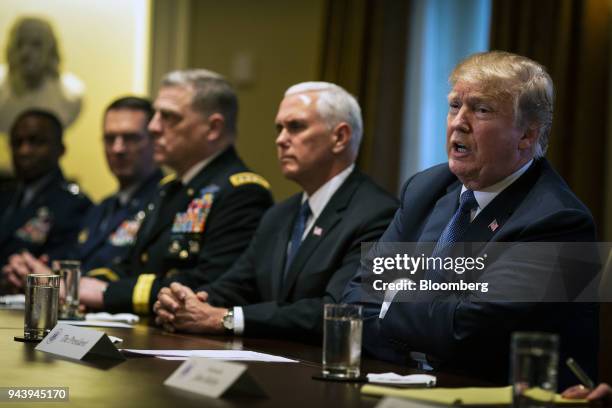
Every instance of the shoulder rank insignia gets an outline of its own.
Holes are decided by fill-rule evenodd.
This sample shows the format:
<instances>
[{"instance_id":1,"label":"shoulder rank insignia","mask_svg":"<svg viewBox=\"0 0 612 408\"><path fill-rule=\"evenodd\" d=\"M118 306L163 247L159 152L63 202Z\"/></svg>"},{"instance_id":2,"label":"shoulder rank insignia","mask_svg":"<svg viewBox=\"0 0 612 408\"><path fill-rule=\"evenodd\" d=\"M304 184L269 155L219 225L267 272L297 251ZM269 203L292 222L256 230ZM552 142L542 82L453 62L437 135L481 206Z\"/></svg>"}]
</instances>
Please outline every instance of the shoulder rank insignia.
<instances>
[{"instance_id":1,"label":"shoulder rank insignia","mask_svg":"<svg viewBox=\"0 0 612 408\"><path fill-rule=\"evenodd\" d=\"M176 179L176 174L172 173L171 173L162 178L159 182L159 185L162 186Z\"/></svg>"},{"instance_id":2,"label":"shoulder rank insignia","mask_svg":"<svg viewBox=\"0 0 612 408\"><path fill-rule=\"evenodd\" d=\"M51 228L51 217L47 207L40 207L37 211L36 216L27 221L23 226L16 231L16 236L24 241L39 244L44 243Z\"/></svg>"},{"instance_id":3,"label":"shoulder rank insignia","mask_svg":"<svg viewBox=\"0 0 612 408\"><path fill-rule=\"evenodd\" d=\"M230 183L235 187L245 184L257 184L267 189L271 188L269 182L259 175L251 172L241 172L230 176Z\"/></svg>"},{"instance_id":4,"label":"shoulder rank insignia","mask_svg":"<svg viewBox=\"0 0 612 408\"><path fill-rule=\"evenodd\" d=\"M214 195L219 189L219 186L213 185L201 189L199 194L192 200L190 202L186 211L177 213L175 216L172 228L172 233L200 233L204 232L206 221L214 200Z\"/></svg>"}]
</instances>

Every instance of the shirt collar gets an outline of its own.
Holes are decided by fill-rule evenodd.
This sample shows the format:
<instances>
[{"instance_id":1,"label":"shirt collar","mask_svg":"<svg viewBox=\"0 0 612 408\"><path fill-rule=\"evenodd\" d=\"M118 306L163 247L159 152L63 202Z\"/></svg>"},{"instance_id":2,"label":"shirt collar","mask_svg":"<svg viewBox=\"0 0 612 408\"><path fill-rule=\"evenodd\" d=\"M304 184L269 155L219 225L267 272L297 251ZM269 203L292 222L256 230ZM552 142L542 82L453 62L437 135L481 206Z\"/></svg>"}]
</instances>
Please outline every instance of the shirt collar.
<instances>
[{"instance_id":1,"label":"shirt collar","mask_svg":"<svg viewBox=\"0 0 612 408\"><path fill-rule=\"evenodd\" d=\"M22 200L20 204L22 206L27 206L38 194L41 191L52 181L54 175L51 173L45 175L37 180L28 184L22 183L21 187L23 190L23 195Z\"/></svg>"},{"instance_id":2,"label":"shirt collar","mask_svg":"<svg viewBox=\"0 0 612 408\"><path fill-rule=\"evenodd\" d=\"M333 195L348 177L355 168L355 164L352 164L339 173L318 189L310 196L305 192L303 192L301 203L308 199L313 219L317 219Z\"/></svg>"},{"instance_id":3,"label":"shirt collar","mask_svg":"<svg viewBox=\"0 0 612 408\"><path fill-rule=\"evenodd\" d=\"M136 183L134 184L121 190L116 193L116 196L121 206L125 206L131 199L143 183Z\"/></svg>"},{"instance_id":4,"label":"shirt collar","mask_svg":"<svg viewBox=\"0 0 612 408\"><path fill-rule=\"evenodd\" d=\"M478 203L478 208L477 213L483 210L495 197L519 178L529 167L533 163L533 159L532 159L516 171L507 177L497 183L478 191L474 191L475 198ZM468 189L463 185L461 190L461 194Z\"/></svg>"},{"instance_id":5,"label":"shirt collar","mask_svg":"<svg viewBox=\"0 0 612 408\"><path fill-rule=\"evenodd\" d=\"M223 152L220 151L200 161L194 165L181 177L181 181L183 185L188 185L198 173L202 170L207 166L218 156Z\"/></svg>"}]
</instances>

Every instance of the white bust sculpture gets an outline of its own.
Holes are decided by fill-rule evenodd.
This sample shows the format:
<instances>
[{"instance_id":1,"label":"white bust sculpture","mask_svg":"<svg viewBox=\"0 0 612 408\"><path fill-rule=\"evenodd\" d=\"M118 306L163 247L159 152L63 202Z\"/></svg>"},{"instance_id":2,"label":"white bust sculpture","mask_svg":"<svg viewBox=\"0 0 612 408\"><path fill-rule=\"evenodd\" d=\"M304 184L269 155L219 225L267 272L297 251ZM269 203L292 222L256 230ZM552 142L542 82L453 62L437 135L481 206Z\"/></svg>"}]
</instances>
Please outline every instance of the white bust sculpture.
<instances>
[{"instance_id":1,"label":"white bust sculpture","mask_svg":"<svg viewBox=\"0 0 612 408\"><path fill-rule=\"evenodd\" d=\"M8 133L14 120L22 111L32 108L44 109L55 113L62 122L64 127L68 127L77 117L80 111L85 88L80 79L73 74L59 72L60 57L58 50L57 41L50 24L42 19L31 17L19 18L10 31L6 55L9 66L0 66L0 132Z\"/></svg>"}]
</instances>

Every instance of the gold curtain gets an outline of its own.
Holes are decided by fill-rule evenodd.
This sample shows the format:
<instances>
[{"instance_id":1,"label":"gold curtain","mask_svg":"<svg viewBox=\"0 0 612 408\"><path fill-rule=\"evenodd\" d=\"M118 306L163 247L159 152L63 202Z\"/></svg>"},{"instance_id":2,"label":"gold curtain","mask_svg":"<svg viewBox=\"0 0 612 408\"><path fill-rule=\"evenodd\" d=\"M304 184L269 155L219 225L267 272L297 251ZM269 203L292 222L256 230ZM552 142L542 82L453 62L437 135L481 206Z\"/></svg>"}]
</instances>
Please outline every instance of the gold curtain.
<instances>
[{"instance_id":1,"label":"gold curtain","mask_svg":"<svg viewBox=\"0 0 612 408\"><path fill-rule=\"evenodd\" d=\"M364 136L358 161L359 167L390 192L397 192L399 168L399 156L402 128L404 88L404 77L407 37L408 4L404 1L386 0L328 0L327 7L320 78L325 81L336 83L357 97L362 109L364 120Z\"/></svg>"},{"instance_id":2,"label":"gold curtain","mask_svg":"<svg viewBox=\"0 0 612 408\"><path fill-rule=\"evenodd\" d=\"M554 120L548 157L575 192L591 210L599 227L599 234L603 233L605 190L611 186L605 186L606 156L608 94L611 69L609 51L611 5L608 0L493 0L493 12L491 26L491 48L510 51L527 56L545 65L554 80L556 90ZM609 346L612 342L612 304L602 303L600 313L600 380L612 381L612 351Z\"/></svg>"},{"instance_id":3,"label":"gold curtain","mask_svg":"<svg viewBox=\"0 0 612 408\"><path fill-rule=\"evenodd\" d=\"M608 83L610 79L609 0L493 0L493 9L491 25L491 49L505 50L527 56L545 65L555 82L555 112L550 145L547 157L585 204L591 209L601 233L604 221L605 163L606 158Z\"/></svg>"}]
</instances>

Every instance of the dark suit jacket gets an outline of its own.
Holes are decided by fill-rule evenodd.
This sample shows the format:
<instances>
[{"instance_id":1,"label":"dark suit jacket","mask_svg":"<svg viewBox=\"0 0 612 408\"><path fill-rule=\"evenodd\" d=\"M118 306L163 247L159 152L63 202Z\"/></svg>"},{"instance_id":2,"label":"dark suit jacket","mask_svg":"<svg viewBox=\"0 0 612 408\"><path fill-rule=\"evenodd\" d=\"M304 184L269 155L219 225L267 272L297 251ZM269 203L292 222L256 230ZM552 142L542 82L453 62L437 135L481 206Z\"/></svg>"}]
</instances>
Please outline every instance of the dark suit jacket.
<instances>
[{"instance_id":1,"label":"dark suit jacket","mask_svg":"<svg viewBox=\"0 0 612 408\"><path fill-rule=\"evenodd\" d=\"M561 360L570 354L592 374L596 372L598 326L597 307L588 303L563 303L476 302L470 297L454 293L418 302L393 302L383 320L378 318L379 305L369 305L371 318L367 319L364 328L364 345L367 350L380 358L406 363L410 351L424 352L434 366L460 371L492 381L508 383L509 346L510 334L514 331L549 331L561 334ZM544 158L536 161L521 177L497 196L470 224L463 242L595 242L595 228L590 212L574 195L566 184ZM381 242L436 242L458 206L461 184L450 171L446 163L429 169L416 175L405 184L401 198L402 204L390 226L381 238ZM530 274L536 271L535 265L510 266L497 259L496 264L475 280L494 282L502 287L516 285L527 291L532 282ZM359 303L361 275L356 277L345 293L345 300ZM565 384L570 378L563 364L560 368L561 374L560 383ZM554 265L545 265L552 276L557 272ZM480 254L488 252L486 245L477 249ZM498 225L495 229L489 226L494 219Z\"/></svg>"},{"instance_id":2,"label":"dark suit jacket","mask_svg":"<svg viewBox=\"0 0 612 408\"><path fill-rule=\"evenodd\" d=\"M82 194L76 184L66 181L60 169L56 168L50 175L50 178L31 201L24 207L19 207L18 189L2 193L0 199L0 265L5 265L9 256L22 250L27 250L35 256L46 254L52 259L56 259L66 252L76 241L78 232L83 219L91 204L89 198Z\"/></svg>"},{"instance_id":3,"label":"dark suit jacket","mask_svg":"<svg viewBox=\"0 0 612 408\"><path fill-rule=\"evenodd\" d=\"M266 213L248 249L230 270L218 280L201 289L208 292L211 304L224 307L243 306L246 336L278 336L303 340L312 339L320 340L322 329L322 311L324 303L338 303L345 286L360 262L361 242L376 241L390 222L398 202L356 169L334 194L302 243L284 278L284 270L286 252L292 229L300 207L302 194L298 194L275 206Z\"/></svg>"},{"instance_id":4,"label":"dark suit jacket","mask_svg":"<svg viewBox=\"0 0 612 408\"><path fill-rule=\"evenodd\" d=\"M150 203L156 195L159 183L163 176L161 170L156 170L140 185L125 205L119 205L117 194L113 194L89 210L85 218L79 234L79 239L67 259L80 259L82 270L87 271L97 268L109 267L120 262L127 254L134 241L143 216L146 205Z\"/></svg>"},{"instance_id":5,"label":"dark suit jacket","mask_svg":"<svg viewBox=\"0 0 612 408\"><path fill-rule=\"evenodd\" d=\"M133 247L122 263L104 272L112 279L126 276L110 283L104 295L104 308L110 312L131 311L143 314L149 313L160 289L176 281L193 288L215 280L235 262L247 246L263 214L272 204L272 198L266 181L258 175L251 173L237 155L234 148L230 147L218 156L193 178L187 186L169 183L161 190L159 200L148 210ZM200 232L180 232L176 221L183 217L187 209L194 206L204 210L204 229Z\"/></svg>"}]
</instances>

